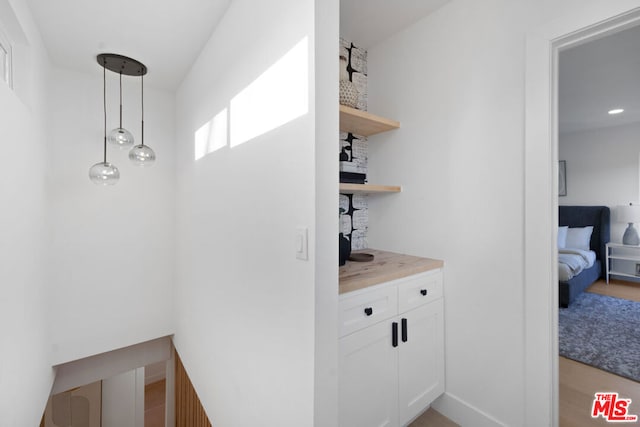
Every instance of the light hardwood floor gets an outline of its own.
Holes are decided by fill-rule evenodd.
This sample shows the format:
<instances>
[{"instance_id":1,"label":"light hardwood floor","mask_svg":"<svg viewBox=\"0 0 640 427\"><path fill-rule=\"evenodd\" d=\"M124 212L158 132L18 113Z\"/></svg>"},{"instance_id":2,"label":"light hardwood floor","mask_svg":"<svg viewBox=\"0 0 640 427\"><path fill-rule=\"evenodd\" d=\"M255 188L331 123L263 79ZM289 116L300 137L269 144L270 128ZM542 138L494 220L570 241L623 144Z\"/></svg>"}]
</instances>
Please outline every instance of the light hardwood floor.
<instances>
[{"instance_id":1,"label":"light hardwood floor","mask_svg":"<svg viewBox=\"0 0 640 427\"><path fill-rule=\"evenodd\" d=\"M145 400L144 423L144 427L164 427L165 423L165 388L166 386L164 378L163 380L152 383L145 386Z\"/></svg>"},{"instance_id":2,"label":"light hardwood floor","mask_svg":"<svg viewBox=\"0 0 640 427\"><path fill-rule=\"evenodd\" d=\"M611 425L601 417L596 419L591 418L590 413L595 393L603 391L618 392L622 397L632 399L629 413L640 415L640 383L630 380L566 358L560 357L559 364L559 382L560 400L559 404L560 416L560 427L583 427ZM640 302L640 284L628 282L612 280L608 286L604 280L600 280L592 285L587 291Z\"/></svg>"},{"instance_id":3,"label":"light hardwood floor","mask_svg":"<svg viewBox=\"0 0 640 427\"><path fill-rule=\"evenodd\" d=\"M459 427L459 425L449 419L432 408L430 408L413 422L408 427Z\"/></svg>"},{"instance_id":4,"label":"light hardwood floor","mask_svg":"<svg viewBox=\"0 0 640 427\"><path fill-rule=\"evenodd\" d=\"M611 279L609 285L607 285L605 280L599 280L589 287L587 291L604 295L640 302L640 283L629 282Z\"/></svg>"}]
</instances>

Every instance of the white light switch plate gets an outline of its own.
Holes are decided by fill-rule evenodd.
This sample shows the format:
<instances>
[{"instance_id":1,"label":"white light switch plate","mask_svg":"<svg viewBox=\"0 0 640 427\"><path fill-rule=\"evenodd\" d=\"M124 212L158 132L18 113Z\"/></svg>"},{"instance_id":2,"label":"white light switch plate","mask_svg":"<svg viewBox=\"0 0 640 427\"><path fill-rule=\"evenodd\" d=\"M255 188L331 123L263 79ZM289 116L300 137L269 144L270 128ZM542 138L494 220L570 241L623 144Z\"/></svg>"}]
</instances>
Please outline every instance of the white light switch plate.
<instances>
[{"instance_id":1,"label":"white light switch plate","mask_svg":"<svg viewBox=\"0 0 640 427\"><path fill-rule=\"evenodd\" d=\"M308 229L305 227L297 227L295 233L295 242L296 258L303 260L308 260Z\"/></svg>"}]
</instances>

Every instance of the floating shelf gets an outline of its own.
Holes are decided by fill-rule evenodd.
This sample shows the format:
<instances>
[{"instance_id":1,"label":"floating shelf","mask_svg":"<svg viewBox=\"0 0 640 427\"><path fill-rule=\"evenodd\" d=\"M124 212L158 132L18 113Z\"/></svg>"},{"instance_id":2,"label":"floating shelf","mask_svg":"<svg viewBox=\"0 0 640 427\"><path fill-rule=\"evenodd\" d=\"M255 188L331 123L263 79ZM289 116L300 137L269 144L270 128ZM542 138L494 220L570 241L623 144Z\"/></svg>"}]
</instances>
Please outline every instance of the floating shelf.
<instances>
[{"instance_id":1,"label":"floating shelf","mask_svg":"<svg viewBox=\"0 0 640 427\"><path fill-rule=\"evenodd\" d=\"M344 132L350 132L358 135L367 136L399 128L401 124L397 121L384 118L370 113L345 106L340 105L340 130Z\"/></svg>"},{"instance_id":2,"label":"floating shelf","mask_svg":"<svg viewBox=\"0 0 640 427\"><path fill-rule=\"evenodd\" d=\"M345 194L357 194L380 193L396 193L401 192L401 187L399 186L380 185L366 184L362 184L340 183L339 185L340 193Z\"/></svg>"}]
</instances>

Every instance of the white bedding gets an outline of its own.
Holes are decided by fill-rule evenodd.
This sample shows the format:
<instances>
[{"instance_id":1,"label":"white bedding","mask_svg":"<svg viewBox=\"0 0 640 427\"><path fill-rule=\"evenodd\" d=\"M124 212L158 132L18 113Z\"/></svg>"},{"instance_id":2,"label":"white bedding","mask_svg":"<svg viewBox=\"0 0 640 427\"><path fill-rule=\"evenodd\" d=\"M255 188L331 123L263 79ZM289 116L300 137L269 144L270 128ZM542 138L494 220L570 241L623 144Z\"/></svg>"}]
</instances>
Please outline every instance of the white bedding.
<instances>
[{"instance_id":1,"label":"white bedding","mask_svg":"<svg viewBox=\"0 0 640 427\"><path fill-rule=\"evenodd\" d=\"M572 248L558 248L559 274L559 281L567 281L584 270L590 268L595 263L596 257L595 252Z\"/></svg>"}]
</instances>

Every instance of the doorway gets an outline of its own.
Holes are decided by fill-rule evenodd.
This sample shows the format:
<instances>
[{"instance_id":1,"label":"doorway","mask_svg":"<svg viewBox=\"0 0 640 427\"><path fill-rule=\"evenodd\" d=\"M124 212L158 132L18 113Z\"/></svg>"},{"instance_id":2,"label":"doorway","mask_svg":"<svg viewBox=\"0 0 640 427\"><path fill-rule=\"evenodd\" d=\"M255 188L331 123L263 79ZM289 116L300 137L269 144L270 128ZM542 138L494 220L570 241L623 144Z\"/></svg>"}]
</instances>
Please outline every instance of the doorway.
<instances>
[{"instance_id":1,"label":"doorway","mask_svg":"<svg viewBox=\"0 0 640 427\"><path fill-rule=\"evenodd\" d=\"M621 247L622 236L627 225L618 221L628 202L638 203L638 159L640 132L640 88L637 83L640 70L640 26L612 30L567 48L560 48L558 54L558 156L560 164L559 185L560 225L568 226L571 237L580 234L592 242L578 242L574 237L558 243L559 256L569 263L559 272L560 280L567 281L571 272L567 265L577 267L575 279L560 292L561 305L570 297L569 308L559 308L559 422L561 427L579 426L583 427L603 425L607 414L601 413L594 419L591 412L596 393L608 390L618 392L619 396L640 403L640 393L636 371L637 361L632 352L634 330L630 325L635 323L623 313L637 312L633 308L640 299L640 288L633 260L637 248ZM571 261L580 260L573 248L581 244L586 245L594 259L592 270L583 272ZM595 214L591 240L585 227L590 212ZM617 258L608 260L604 243L610 243ZM629 415L638 413L638 403L629 405ZM607 285L607 270L617 273Z\"/></svg>"},{"instance_id":2,"label":"doorway","mask_svg":"<svg viewBox=\"0 0 640 427\"><path fill-rule=\"evenodd\" d=\"M558 51L638 24L640 11L637 7L631 8L629 1L624 4L607 4L587 5L582 9L560 18L547 26L529 34L527 38L526 64L525 204L525 343L527 356L525 364L526 397L525 395L527 425L558 425L559 416L558 325L558 281L557 258L558 190Z\"/></svg>"}]
</instances>

